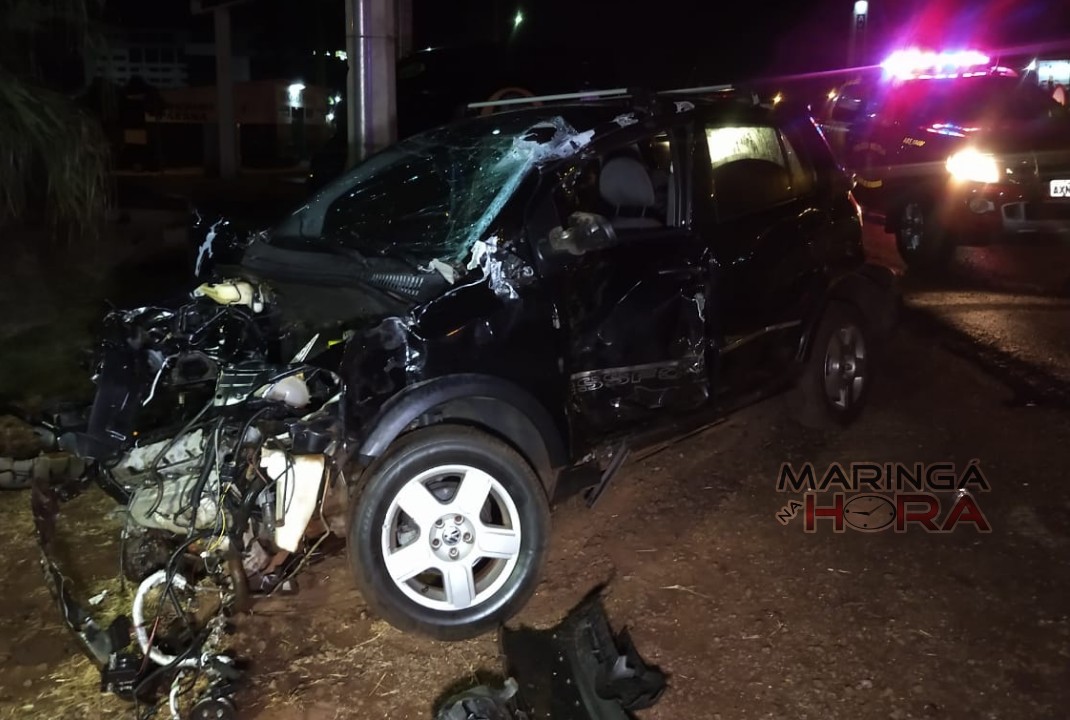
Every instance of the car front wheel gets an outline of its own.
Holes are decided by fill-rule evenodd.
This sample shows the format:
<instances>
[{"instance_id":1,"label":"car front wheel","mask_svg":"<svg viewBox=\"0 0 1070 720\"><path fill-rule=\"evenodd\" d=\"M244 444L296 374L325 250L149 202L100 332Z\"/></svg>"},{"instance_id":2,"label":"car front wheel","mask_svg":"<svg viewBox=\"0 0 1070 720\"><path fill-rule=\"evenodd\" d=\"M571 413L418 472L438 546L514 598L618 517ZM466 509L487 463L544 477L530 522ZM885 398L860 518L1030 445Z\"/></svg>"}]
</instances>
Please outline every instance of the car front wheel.
<instances>
[{"instance_id":1,"label":"car front wheel","mask_svg":"<svg viewBox=\"0 0 1070 720\"><path fill-rule=\"evenodd\" d=\"M545 492L535 472L522 456L504 442L468 427L438 426L405 434L368 472L368 480L351 505L348 538L349 553L357 584L371 609L399 629L417 632L442 640L460 640L492 631L519 610L533 594L548 545L549 513Z\"/></svg>"}]
</instances>

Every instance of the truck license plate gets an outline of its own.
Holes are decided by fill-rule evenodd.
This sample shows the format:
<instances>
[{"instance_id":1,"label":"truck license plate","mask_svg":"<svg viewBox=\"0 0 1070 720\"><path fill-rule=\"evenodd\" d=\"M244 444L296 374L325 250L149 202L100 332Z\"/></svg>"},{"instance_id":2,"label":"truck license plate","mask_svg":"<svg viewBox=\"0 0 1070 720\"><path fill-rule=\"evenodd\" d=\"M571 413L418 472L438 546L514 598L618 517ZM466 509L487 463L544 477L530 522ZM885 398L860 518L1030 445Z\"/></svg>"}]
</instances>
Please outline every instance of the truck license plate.
<instances>
[{"instance_id":1,"label":"truck license plate","mask_svg":"<svg viewBox=\"0 0 1070 720\"><path fill-rule=\"evenodd\" d=\"M1050 181L1050 196L1053 198L1070 198L1070 179L1057 179Z\"/></svg>"}]
</instances>

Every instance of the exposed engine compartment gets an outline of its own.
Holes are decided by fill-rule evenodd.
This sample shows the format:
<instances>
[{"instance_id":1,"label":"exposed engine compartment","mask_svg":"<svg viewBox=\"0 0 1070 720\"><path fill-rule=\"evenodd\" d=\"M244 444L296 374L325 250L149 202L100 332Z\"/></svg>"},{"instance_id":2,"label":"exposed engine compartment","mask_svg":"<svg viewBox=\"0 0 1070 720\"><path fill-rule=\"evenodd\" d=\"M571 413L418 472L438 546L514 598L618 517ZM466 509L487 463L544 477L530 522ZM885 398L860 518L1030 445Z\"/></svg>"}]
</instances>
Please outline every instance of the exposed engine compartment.
<instances>
[{"instance_id":1,"label":"exposed engine compartment","mask_svg":"<svg viewBox=\"0 0 1070 720\"><path fill-rule=\"evenodd\" d=\"M343 381L328 365L309 362L320 336L305 340L288 361L280 357L281 338L268 290L240 280L199 287L189 302L177 308L144 308L110 313L96 373L97 394L84 430L63 435L59 444L88 462L87 475L122 503L121 574L138 587L129 614L105 629L97 627L66 591L64 575L48 553L61 500L61 490L44 483L34 486L34 508L46 573L68 622L102 669L102 687L151 705L165 693L175 718L190 710L230 712L230 685L238 674L226 649L227 616L248 606L252 597L285 588L329 534L341 528L339 516L328 514L333 500L345 499ZM200 693L189 708L182 706L191 679L200 683Z\"/></svg>"}]
</instances>

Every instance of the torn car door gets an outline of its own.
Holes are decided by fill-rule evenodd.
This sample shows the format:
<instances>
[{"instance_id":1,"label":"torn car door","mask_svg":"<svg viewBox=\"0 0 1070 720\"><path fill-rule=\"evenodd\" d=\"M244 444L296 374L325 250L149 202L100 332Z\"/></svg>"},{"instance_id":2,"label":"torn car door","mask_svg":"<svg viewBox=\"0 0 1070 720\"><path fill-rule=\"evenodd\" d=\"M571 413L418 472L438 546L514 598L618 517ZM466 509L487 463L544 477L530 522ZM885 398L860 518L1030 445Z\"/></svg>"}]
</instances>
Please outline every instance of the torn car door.
<instances>
[{"instance_id":1,"label":"torn car door","mask_svg":"<svg viewBox=\"0 0 1070 720\"><path fill-rule=\"evenodd\" d=\"M562 217L594 208L606 224L609 241L566 262L554 285L567 339L566 360L573 431L581 445L586 440L629 431L642 424L703 405L710 395L706 366L705 310L709 278L704 244L685 227L681 213L685 173L684 136L663 132L607 153L579 169L561 186L558 204Z\"/></svg>"}]
</instances>

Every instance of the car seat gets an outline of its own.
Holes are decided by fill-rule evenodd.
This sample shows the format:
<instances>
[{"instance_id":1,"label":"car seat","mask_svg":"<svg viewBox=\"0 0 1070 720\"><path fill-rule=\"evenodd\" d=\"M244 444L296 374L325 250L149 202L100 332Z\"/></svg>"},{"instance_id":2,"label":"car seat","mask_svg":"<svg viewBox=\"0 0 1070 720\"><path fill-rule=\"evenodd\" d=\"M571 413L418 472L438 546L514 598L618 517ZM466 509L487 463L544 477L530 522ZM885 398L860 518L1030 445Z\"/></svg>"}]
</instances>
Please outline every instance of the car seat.
<instances>
[{"instance_id":1,"label":"car seat","mask_svg":"<svg viewBox=\"0 0 1070 720\"><path fill-rule=\"evenodd\" d=\"M659 214L653 180L646 166L640 161L628 155L620 155L607 161L601 171L599 178L599 190L602 200L609 205L612 213L610 219L612 226L617 229L638 229L663 227L664 223L654 215Z\"/></svg>"}]
</instances>

